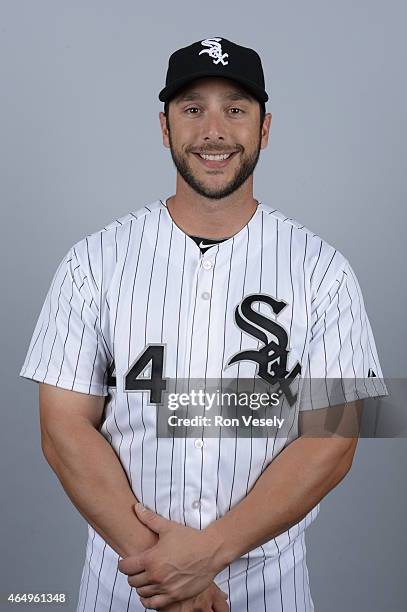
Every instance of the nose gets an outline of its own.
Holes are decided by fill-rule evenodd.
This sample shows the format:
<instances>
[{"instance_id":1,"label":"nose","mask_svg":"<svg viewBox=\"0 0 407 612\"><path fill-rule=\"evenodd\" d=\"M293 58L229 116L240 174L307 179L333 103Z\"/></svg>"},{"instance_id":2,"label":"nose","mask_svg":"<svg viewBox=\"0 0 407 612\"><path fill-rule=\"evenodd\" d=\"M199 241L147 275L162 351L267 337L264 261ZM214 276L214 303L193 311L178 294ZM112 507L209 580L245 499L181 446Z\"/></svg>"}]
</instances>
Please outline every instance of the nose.
<instances>
[{"instance_id":1,"label":"nose","mask_svg":"<svg viewBox=\"0 0 407 612\"><path fill-rule=\"evenodd\" d=\"M202 136L205 141L212 140L212 141L217 140L223 141L225 138L225 129L223 121L221 116L216 112L208 112L203 123L202 128Z\"/></svg>"}]
</instances>

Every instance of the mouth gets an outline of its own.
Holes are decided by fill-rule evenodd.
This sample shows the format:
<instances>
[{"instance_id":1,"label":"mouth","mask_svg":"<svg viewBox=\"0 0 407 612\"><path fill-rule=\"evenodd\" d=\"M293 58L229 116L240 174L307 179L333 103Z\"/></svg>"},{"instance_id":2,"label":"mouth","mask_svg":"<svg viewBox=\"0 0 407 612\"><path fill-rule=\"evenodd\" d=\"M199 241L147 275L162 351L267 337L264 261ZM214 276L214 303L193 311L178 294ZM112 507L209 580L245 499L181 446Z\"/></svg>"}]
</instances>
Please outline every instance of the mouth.
<instances>
[{"instance_id":1,"label":"mouth","mask_svg":"<svg viewBox=\"0 0 407 612\"><path fill-rule=\"evenodd\" d=\"M193 152L193 155L205 166L209 168L216 169L223 168L227 166L233 158L237 155L238 151L232 151L220 154L218 153L214 154L204 153L199 153Z\"/></svg>"}]
</instances>

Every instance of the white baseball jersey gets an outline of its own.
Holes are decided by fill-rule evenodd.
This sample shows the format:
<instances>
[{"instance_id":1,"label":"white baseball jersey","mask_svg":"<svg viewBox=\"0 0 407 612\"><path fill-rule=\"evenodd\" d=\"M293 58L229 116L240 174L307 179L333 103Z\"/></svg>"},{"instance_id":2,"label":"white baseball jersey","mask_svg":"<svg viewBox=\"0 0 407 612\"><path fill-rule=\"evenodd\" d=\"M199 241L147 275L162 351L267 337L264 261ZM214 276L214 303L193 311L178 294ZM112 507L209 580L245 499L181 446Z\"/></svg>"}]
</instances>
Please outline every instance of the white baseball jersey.
<instances>
[{"instance_id":1,"label":"white baseball jersey","mask_svg":"<svg viewBox=\"0 0 407 612\"><path fill-rule=\"evenodd\" d=\"M237 377L257 378L260 361L238 358L226 368L232 357L248 349L255 355L270 341L281 373L307 379L347 378L356 381L346 395L347 401L387 394L373 336L358 281L347 259L334 247L296 221L265 203L259 203L251 219L238 233L202 253L196 243L173 222L165 200L159 200L118 219L72 246L57 268L37 322L20 376L79 392L106 396L105 410L100 430L119 458L134 493L142 503L167 518L195 528L204 528L244 498L275 456L299 434L294 423L288 437L161 438L156 435L156 410L149 402L149 390L133 391L128 374L141 371L151 357L163 378L173 379ZM295 526L232 563L215 578L219 586L229 594L229 605L234 612L313 610L305 558L304 530L315 518L319 510L318 504ZM90 525L77 611L143 610L137 594L117 567L119 556ZM256 323L245 318L255 295L256 312L262 314Z\"/></svg>"}]
</instances>

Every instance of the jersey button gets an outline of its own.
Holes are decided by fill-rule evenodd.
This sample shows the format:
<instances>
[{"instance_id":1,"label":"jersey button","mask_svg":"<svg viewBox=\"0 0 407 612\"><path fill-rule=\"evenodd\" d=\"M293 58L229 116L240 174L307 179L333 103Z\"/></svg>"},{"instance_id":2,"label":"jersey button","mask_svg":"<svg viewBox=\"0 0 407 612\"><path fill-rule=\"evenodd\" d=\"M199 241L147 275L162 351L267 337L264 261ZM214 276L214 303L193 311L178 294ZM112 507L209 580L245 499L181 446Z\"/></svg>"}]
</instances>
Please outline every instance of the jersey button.
<instances>
[{"instance_id":1,"label":"jersey button","mask_svg":"<svg viewBox=\"0 0 407 612\"><path fill-rule=\"evenodd\" d=\"M196 439L194 442L194 446L198 449L202 448L204 445L204 444L203 440L199 439Z\"/></svg>"},{"instance_id":2,"label":"jersey button","mask_svg":"<svg viewBox=\"0 0 407 612\"><path fill-rule=\"evenodd\" d=\"M199 509L201 505L201 502L198 500L194 500L191 505L192 505L193 510L194 509Z\"/></svg>"},{"instance_id":3,"label":"jersey button","mask_svg":"<svg viewBox=\"0 0 407 612\"><path fill-rule=\"evenodd\" d=\"M210 298L210 293L208 292L203 292L201 297L205 300L209 300Z\"/></svg>"},{"instance_id":4,"label":"jersey button","mask_svg":"<svg viewBox=\"0 0 407 612\"><path fill-rule=\"evenodd\" d=\"M209 270L212 269L213 265L213 262L211 260L205 259L202 262L202 266L205 270Z\"/></svg>"}]
</instances>

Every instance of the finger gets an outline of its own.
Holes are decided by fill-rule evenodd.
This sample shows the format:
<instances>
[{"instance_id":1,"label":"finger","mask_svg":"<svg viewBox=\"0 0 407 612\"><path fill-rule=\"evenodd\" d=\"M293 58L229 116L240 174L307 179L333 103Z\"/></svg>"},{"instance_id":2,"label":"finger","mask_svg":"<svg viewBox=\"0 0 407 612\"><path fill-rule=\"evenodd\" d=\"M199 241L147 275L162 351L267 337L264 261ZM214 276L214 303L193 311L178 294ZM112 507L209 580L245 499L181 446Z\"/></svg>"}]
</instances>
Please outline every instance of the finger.
<instances>
[{"instance_id":1,"label":"finger","mask_svg":"<svg viewBox=\"0 0 407 612\"><path fill-rule=\"evenodd\" d=\"M221 599L223 600L217 600L213 602L214 612L229 612L230 607L228 601Z\"/></svg>"},{"instance_id":2,"label":"finger","mask_svg":"<svg viewBox=\"0 0 407 612\"><path fill-rule=\"evenodd\" d=\"M216 593L217 591L217 594L226 599L229 597L229 593L225 592L227 591L221 591L223 590L219 587L218 586Z\"/></svg>"},{"instance_id":3,"label":"finger","mask_svg":"<svg viewBox=\"0 0 407 612\"><path fill-rule=\"evenodd\" d=\"M139 502L133 506L137 516L142 523L147 526L153 531L158 534L162 533L170 527L172 522L164 517L144 506Z\"/></svg>"},{"instance_id":4,"label":"finger","mask_svg":"<svg viewBox=\"0 0 407 612\"><path fill-rule=\"evenodd\" d=\"M150 586L153 584L147 572L143 571L143 572L137 574L131 575L128 576L128 582L130 586L135 587L143 587Z\"/></svg>"},{"instance_id":5,"label":"finger","mask_svg":"<svg viewBox=\"0 0 407 612\"><path fill-rule=\"evenodd\" d=\"M218 586L216 590L216 595L217 595L224 598L224 599L228 599L228 593L222 591Z\"/></svg>"},{"instance_id":6,"label":"finger","mask_svg":"<svg viewBox=\"0 0 407 612\"><path fill-rule=\"evenodd\" d=\"M156 595L162 594L163 591L161 586L159 585L153 584L149 584L149 585L136 588L137 594L141 597L150 597Z\"/></svg>"},{"instance_id":7,"label":"finger","mask_svg":"<svg viewBox=\"0 0 407 612\"><path fill-rule=\"evenodd\" d=\"M214 609L214 612L228 612L229 610L229 605L227 601L227 595L223 591L218 588L218 589L215 594L213 600L212 605Z\"/></svg>"},{"instance_id":8,"label":"finger","mask_svg":"<svg viewBox=\"0 0 407 612\"><path fill-rule=\"evenodd\" d=\"M229 612L229 607L228 602L224 600L219 599L213 601L212 606L214 612Z\"/></svg>"},{"instance_id":9,"label":"finger","mask_svg":"<svg viewBox=\"0 0 407 612\"><path fill-rule=\"evenodd\" d=\"M136 574L145 570L145 563L142 554L137 555L132 555L122 559L118 563L118 568L122 573L127 575Z\"/></svg>"},{"instance_id":10,"label":"finger","mask_svg":"<svg viewBox=\"0 0 407 612\"><path fill-rule=\"evenodd\" d=\"M177 603L171 604L169 605L161 608L161 612L181 612L181 606L180 602L175 602Z\"/></svg>"},{"instance_id":11,"label":"finger","mask_svg":"<svg viewBox=\"0 0 407 612\"><path fill-rule=\"evenodd\" d=\"M160 610L171 603L173 603L173 599L167 595L158 595L147 598L140 597L140 601L144 607L148 608L152 608L156 610Z\"/></svg>"}]
</instances>

